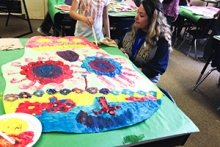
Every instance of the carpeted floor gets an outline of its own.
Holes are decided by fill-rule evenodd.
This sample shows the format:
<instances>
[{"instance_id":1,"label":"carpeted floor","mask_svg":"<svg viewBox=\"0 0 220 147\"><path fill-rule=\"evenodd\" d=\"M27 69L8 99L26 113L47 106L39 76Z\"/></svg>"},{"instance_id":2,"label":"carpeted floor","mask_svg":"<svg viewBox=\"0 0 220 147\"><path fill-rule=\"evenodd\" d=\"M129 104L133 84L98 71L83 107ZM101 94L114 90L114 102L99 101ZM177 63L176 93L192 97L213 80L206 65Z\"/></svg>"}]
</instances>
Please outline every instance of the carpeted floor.
<instances>
[{"instance_id":1,"label":"carpeted floor","mask_svg":"<svg viewBox=\"0 0 220 147\"><path fill-rule=\"evenodd\" d=\"M204 63L197 61L192 58L185 55L187 51L190 43L186 41L179 50L173 50L170 55L170 59L168 68L166 72L162 77L159 86L169 91L175 100L179 108L197 125L201 132L192 134L187 141L184 147L220 147L220 111L217 111L217 109L220 105L220 90L217 86L218 76L219 78L219 73L215 71L199 86L198 90L194 91L193 92L192 88L196 81L204 65ZM3 38L14 37L29 31L27 22L16 18L10 18L9 23L7 27L5 25L6 17L0 16L0 36ZM40 35L36 30L41 25L42 20L31 20L32 27L34 32L31 34L22 37L28 38L33 36ZM202 51L204 44L198 44L198 53L200 57L202 55ZM181 40L179 40L178 43L179 44ZM193 56L193 52L191 55Z\"/></svg>"}]
</instances>

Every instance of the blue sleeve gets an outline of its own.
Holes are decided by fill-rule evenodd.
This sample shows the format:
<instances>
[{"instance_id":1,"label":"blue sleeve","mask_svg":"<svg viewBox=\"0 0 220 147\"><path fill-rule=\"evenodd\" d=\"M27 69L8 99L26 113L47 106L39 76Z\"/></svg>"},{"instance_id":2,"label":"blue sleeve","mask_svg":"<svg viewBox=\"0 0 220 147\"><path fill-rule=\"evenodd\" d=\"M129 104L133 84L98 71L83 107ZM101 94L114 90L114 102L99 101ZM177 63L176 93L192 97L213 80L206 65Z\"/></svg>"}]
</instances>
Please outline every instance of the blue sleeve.
<instances>
[{"instance_id":1,"label":"blue sleeve","mask_svg":"<svg viewBox=\"0 0 220 147\"><path fill-rule=\"evenodd\" d=\"M168 65L169 57L170 52L168 48L168 42L164 39L160 39L157 44L158 49L157 50L153 59L148 62L143 68L142 66L142 72L149 78L151 78L157 76L159 74L163 75L162 74L166 71Z\"/></svg>"}]
</instances>

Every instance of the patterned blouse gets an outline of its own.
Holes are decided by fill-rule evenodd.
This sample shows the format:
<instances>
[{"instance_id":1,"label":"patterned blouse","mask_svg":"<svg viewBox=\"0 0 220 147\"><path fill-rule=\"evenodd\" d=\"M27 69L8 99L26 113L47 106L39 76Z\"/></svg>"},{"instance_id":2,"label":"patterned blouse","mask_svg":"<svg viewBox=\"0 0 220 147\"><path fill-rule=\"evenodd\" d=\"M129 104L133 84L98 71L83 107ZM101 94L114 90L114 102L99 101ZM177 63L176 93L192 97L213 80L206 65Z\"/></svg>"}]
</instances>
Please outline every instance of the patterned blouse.
<instances>
[{"instance_id":1,"label":"patterned blouse","mask_svg":"<svg viewBox=\"0 0 220 147\"><path fill-rule=\"evenodd\" d=\"M163 5L163 11L165 15L176 18L178 17L178 12L179 0L173 0L170 4L166 4L162 3Z\"/></svg>"}]
</instances>

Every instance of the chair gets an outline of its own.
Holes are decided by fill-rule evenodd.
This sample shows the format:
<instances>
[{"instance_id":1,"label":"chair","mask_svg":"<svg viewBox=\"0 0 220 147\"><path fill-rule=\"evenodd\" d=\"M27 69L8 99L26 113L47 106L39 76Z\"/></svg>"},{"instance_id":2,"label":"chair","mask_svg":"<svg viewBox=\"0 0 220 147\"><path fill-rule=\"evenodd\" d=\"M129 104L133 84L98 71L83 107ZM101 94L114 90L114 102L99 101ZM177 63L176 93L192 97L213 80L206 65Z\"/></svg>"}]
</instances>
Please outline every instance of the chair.
<instances>
[{"instance_id":1,"label":"chair","mask_svg":"<svg viewBox=\"0 0 220 147\"><path fill-rule=\"evenodd\" d=\"M165 95L176 105L176 103L174 99L168 91L160 87L158 87L163 93Z\"/></svg>"},{"instance_id":2,"label":"chair","mask_svg":"<svg viewBox=\"0 0 220 147\"><path fill-rule=\"evenodd\" d=\"M14 6L16 1L12 0L1 0L0 3L0 11L3 12L8 13L5 26L8 26L8 22L9 22L10 15L12 15L11 12L13 12Z\"/></svg>"},{"instance_id":3,"label":"chair","mask_svg":"<svg viewBox=\"0 0 220 147\"><path fill-rule=\"evenodd\" d=\"M121 18L118 22L113 25L115 26L110 26L114 28L111 30L111 37L112 39L116 39L120 40L123 36L124 37L125 34L130 30L132 25L133 25L134 21L135 21L133 17L129 18L131 17L126 18L125 16L125 18Z\"/></svg>"},{"instance_id":4,"label":"chair","mask_svg":"<svg viewBox=\"0 0 220 147\"><path fill-rule=\"evenodd\" d=\"M179 36L182 30L182 28L185 28L183 35L183 37L185 36L186 32L186 30L189 30L187 29L193 25L184 17L180 15L179 15L177 19L177 20L172 23L173 30L173 34L175 41L174 39L173 47L175 47L177 43Z\"/></svg>"},{"instance_id":5,"label":"chair","mask_svg":"<svg viewBox=\"0 0 220 147\"><path fill-rule=\"evenodd\" d=\"M0 8L3 8L0 10L2 10L7 13L8 13L6 23L5 27L6 26L8 26L8 24L10 16L13 16L24 20L28 22L28 24L30 31L28 32L15 37L16 38L18 38L24 36L28 34L33 33L32 27L30 21L26 5L25 0L19 0L22 1L25 12L25 16L26 18L21 17L16 15L14 15L11 13L14 6L14 2L16 1L12 0L1 0L0 3Z\"/></svg>"},{"instance_id":6,"label":"chair","mask_svg":"<svg viewBox=\"0 0 220 147\"><path fill-rule=\"evenodd\" d=\"M77 21L73 19L68 15L60 13L58 13L53 17L55 17L54 20L53 27L54 33L53 31L53 36L56 36L57 37L61 35L64 36L74 36L75 26Z\"/></svg>"},{"instance_id":7,"label":"chair","mask_svg":"<svg viewBox=\"0 0 220 147\"><path fill-rule=\"evenodd\" d=\"M192 47L194 47L195 60L196 59L197 61L197 50L196 46L197 44L197 40L204 39L208 39L210 36L209 32L213 27L215 23L216 19L208 19L200 18L196 24L194 25L196 26L188 30L186 30L190 37L191 36L192 36L192 40L191 40L189 49L187 55L188 57ZM184 43L187 38L186 36L183 41L180 44L177 49L179 49L182 44Z\"/></svg>"},{"instance_id":8,"label":"chair","mask_svg":"<svg viewBox=\"0 0 220 147\"><path fill-rule=\"evenodd\" d=\"M75 26L77 21L71 18L64 18L66 19L62 19L61 24L61 28L62 36L74 36Z\"/></svg>"},{"instance_id":9,"label":"chair","mask_svg":"<svg viewBox=\"0 0 220 147\"><path fill-rule=\"evenodd\" d=\"M193 90L196 90L199 85L209 76L212 72L218 70L216 71L220 72L220 39L213 37L212 48L213 48L213 52L211 56L210 56L202 70L200 75L194 87L193 86ZM211 65L212 67L203 77L203 75L210 62L211 61L212 61ZM220 76L218 82L218 87L220 87Z\"/></svg>"}]
</instances>

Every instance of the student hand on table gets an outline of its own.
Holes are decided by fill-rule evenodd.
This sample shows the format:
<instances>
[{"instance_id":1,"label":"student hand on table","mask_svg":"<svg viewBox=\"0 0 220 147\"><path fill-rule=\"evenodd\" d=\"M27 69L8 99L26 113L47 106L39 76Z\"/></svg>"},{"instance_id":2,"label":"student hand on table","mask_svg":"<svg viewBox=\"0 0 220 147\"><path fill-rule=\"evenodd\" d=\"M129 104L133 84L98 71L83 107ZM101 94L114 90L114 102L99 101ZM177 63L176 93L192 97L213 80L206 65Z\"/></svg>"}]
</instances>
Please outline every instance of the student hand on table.
<instances>
[{"instance_id":1,"label":"student hand on table","mask_svg":"<svg viewBox=\"0 0 220 147\"><path fill-rule=\"evenodd\" d=\"M120 48L121 51L129 58L129 57L124 48ZM141 71L142 71L142 68L140 67L137 68Z\"/></svg>"},{"instance_id":2,"label":"student hand on table","mask_svg":"<svg viewBox=\"0 0 220 147\"><path fill-rule=\"evenodd\" d=\"M126 56L126 57L130 58L129 57L124 48L120 48L120 49Z\"/></svg>"}]
</instances>

